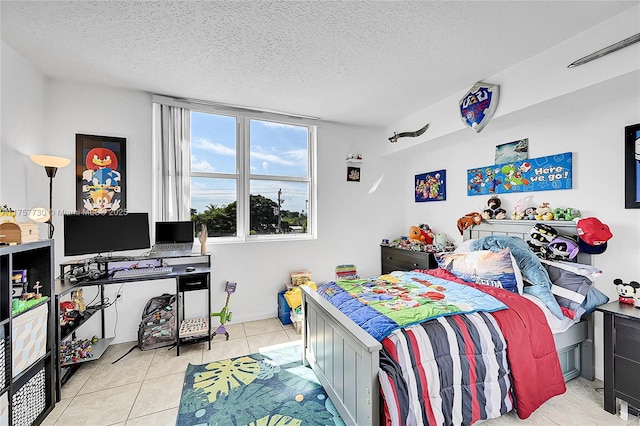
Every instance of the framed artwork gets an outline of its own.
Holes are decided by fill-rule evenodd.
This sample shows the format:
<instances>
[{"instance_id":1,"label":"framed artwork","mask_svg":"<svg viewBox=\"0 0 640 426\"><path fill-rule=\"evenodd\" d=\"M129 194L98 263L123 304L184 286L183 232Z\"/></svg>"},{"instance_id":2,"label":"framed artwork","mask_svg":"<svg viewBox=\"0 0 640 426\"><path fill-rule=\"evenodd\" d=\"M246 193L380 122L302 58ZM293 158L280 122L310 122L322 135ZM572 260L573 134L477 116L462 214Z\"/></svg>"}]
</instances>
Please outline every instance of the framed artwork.
<instances>
[{"instance_id":1,"label":"framed artwork","mask_svg":"<svg viewBox=\"0 0 640 426\"><path fill-rule=\"evenodd\" d=\"M415 185L414 190L415 198L415 202L442 201L446 200L446 170L440 170L427 173L421 174L415 176Z\"/></svg>"},{"instance_id":2,"label":"framed artwork","mask_svg":"<svg viewBox=\"0 0 640 426\"><path fill-rule=\"evenodd\" d=\"M352 182L359 182L360 180L360 167L356 167L348 166L347 169L347 181Z\"/></svg>"},{"instance_id":3,"label":"framed artwork","mask_svg":"<svg viewBox=\"0 0 640 426\"><path fill-rule=\"evenodd\" d=\"M528 138L519 140L502 144L496 146L495 155L495 164L511 163L528 159Z\"/></svg>"},{"instance_id":4,"label":"framed artwork","mask_svg":"<svg viewBox=\"0 0 640 426\"><path fill-rule=\"evenodd\" d=\"M117 137L76 134L76 208L79 214L101 214L126 211L126 139Z\"/></svg>"},{"instance_id":5,"label":"framed artwork","mask_svg":"<svg viewBox=\"0 0 640 426\"><path fill-rule=\"evenodd\" d=\"M640 124L637 124L625 127L625 209L640 208Z\"/></svg>"}]
</instances>

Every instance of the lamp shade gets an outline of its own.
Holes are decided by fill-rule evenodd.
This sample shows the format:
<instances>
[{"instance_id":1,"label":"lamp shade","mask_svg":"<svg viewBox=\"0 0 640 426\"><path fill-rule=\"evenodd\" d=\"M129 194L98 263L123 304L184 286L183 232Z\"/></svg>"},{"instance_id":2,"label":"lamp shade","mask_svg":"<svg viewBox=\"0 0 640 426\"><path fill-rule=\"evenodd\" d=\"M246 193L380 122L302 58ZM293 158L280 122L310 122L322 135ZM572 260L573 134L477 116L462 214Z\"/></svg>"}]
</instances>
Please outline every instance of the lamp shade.
<instances>
[{"instance_id":1,"label":"lamp shade","mask_svg":"<svg viewBox=\"0 0 640 426\"><path fill-rule=\"evenodd\" d=\"M60 168L65 167L70 164L71 160L67 158L54 156L44 155L31 155L30 158L33 162L41 166L46 167L51 167Z\"/></svg>"}]
</instances>

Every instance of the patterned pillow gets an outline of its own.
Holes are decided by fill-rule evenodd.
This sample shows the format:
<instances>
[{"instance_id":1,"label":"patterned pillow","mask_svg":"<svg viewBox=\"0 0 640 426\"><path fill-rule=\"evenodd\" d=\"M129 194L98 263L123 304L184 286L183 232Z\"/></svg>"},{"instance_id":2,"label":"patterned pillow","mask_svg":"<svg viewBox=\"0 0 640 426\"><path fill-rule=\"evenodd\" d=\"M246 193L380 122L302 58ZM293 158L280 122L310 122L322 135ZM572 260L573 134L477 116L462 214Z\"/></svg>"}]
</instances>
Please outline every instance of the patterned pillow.
<instances>
[{"instance_id":1,"label":"patterned pillow","mask_svg":"<svg viewBox=\"0 0 640 426\"><path fill-rule=\"evenodd\" d=\"M486 250L475 251L464 253L440 253L435 255L440 268L447 270L463 280L479 284L488 285L505 289L515 293L519 293L518 286L512 263L510 249L506 248L497 252Z\"/></svg>"},{"instance_id":2,"label":"patterned pillow","mask_svg":"<svg viewBox=\"0 0 640 426\"><path fill-rule=\"evenodd\" d=\"M514 236L500 235L490 235L475 240L471 245L471 249L476 250L499 250L508 247L511 251L516 260L522 274L524 281L530 285L525 285L523 292L535 296L543 302L557 318L563 319L564 315L551 291L551 283L547 271L542 265L539 258L530 250L528 244L523 240Z\"/></svg>"}]
</instances>

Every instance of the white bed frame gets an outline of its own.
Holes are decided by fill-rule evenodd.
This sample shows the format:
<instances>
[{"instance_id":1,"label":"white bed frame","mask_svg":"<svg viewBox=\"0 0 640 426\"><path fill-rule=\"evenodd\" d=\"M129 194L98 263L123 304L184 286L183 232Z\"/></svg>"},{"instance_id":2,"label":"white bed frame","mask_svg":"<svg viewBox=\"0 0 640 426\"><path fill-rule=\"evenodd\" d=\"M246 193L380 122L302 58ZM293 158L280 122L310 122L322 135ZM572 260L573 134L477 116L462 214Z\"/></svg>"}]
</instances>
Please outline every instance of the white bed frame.
<instances>
[{"instance_id":1,"label":"white bed frame","mask_svg":"<svg viewBox=\"0 0 640 426\"><path fill-rule=\"evenodd\" d=\"M367 426L378 426L380 421L380 400L378 376L379 364L379 355L382 345L317 293L307 287L302 287L303 291L302 305L304 317L303 338L303 362L311 367L347 425ZM554 335L557 350L565 381L581 375L590 381L594 378L593 320L587 318L563 333ZM512 235L527 240L531 229L536 222L530 221L490 220L465 231L464 239L477 238L489 235ZM575 236L575 222L557 221L544 221L563 235ZM580 253L578 262L591 265L590 255Z\"/></svg>"}]
</instances>

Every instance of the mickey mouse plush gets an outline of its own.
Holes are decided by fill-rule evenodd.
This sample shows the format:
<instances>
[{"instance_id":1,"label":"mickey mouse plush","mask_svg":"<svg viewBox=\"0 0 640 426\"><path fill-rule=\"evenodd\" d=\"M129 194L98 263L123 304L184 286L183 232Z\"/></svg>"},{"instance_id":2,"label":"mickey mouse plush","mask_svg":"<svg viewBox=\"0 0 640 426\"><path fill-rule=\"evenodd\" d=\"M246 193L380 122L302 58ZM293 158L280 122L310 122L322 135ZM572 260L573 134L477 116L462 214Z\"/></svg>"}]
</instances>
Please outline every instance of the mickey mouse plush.
<instances>
[{"instance_id":1,"label":"mickey mouse plush","mask_svg":"<svg viewBox=\"0 0 640 426\"><path fill-rule=\"evenodd\" d=\"M616 278L618 279L614 279L614 285L616 285L616 288L619 295L619 302L633 305L636 298L640 298L640 283L633 281L628 282L630 283L625 283L620 279Z\"/></svg>"}]
</instances>

